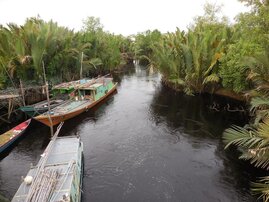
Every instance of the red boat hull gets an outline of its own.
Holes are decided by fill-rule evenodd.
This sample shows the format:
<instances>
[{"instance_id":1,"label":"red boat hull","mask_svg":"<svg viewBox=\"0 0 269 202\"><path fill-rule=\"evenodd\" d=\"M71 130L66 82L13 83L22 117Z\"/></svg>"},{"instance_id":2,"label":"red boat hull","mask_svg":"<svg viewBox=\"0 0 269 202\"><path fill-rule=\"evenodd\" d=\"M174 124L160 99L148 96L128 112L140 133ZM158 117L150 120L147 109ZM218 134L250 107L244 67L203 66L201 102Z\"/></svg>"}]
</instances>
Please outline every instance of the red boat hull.
<instances>
[{"instance_id":1,"label":"red boat hull","mask_svg":"<svg viewBox=\"0 0 269 202\"><path fill-rule=\"evenodd\" d=\"M23 122L10 130L1 135L0 136L0 153L4 152L5 151L17 140L23 135L30 124L31 123L31 119L27 119L29 120Z\"/></svg>"}]
</instances>

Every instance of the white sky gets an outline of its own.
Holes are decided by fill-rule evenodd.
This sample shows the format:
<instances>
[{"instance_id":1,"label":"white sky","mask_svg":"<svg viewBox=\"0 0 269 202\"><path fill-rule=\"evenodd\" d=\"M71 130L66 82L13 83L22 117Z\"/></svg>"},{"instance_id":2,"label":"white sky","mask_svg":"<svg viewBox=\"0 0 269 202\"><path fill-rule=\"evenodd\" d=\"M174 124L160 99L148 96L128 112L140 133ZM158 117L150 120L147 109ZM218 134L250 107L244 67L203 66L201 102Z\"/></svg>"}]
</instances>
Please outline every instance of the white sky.
<instances>
[{"instance_id":1,"label":"white sky","mask_svg":"<svg viewBox=\"0 0 269 202\"><path fill-rule=\"evenodd\" d=\"M82 20L89 16L99 17L103 25L105 30L118 34L128 35L143 31L157 29L162 32L173 31L178 27L181 29L185 29L192 21L195 16L203 14L203 6L207 0L131 0L48 0L0 0L0 24L5 24L11 22L18 24L23 24L27 17L35 17L39 14L41 18L47 21L51 19L59 24L76 30L80 30L82 26ZM209 0L206 2L211 2L219 4L223 4L223 15L228 16L231 21L237 14L248 10L244 5L236 0Z\"/></svg>"}]
</instances>

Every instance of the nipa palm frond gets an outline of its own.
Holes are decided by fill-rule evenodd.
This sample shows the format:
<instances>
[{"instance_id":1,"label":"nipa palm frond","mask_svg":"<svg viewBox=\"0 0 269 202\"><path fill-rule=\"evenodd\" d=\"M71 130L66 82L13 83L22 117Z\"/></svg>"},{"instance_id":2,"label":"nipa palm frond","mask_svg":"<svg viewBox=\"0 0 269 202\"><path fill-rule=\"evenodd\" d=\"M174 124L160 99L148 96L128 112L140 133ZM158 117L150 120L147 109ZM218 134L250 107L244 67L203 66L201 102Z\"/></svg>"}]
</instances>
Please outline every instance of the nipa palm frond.
<instances>
[{"instance_id":1,"label":"nipa palm frond","mask_svg":"<svg viewBox=\"0 0 269 202\"><path fill-rule=\"evenodd\" d=\"M251 106L250 110L253 111L257 111L255 110L260 109L269 108L269 100L268 98L260 97L254 97L256 98L252 98L250 103L251 105Z\"/></svg>"},{"instance_id":2,"label":"nipa palm frond","mask_svg":"<svg viewBox=\"0 0 269 202\"><path fill-rule=\"evenodd\" d=\"M243 152L243 153L240 157L240 159L246 160L250 160L250 163L257 167L264 169L269 169L269 147L268 145L264 147L260 147L260 146L254 149L249 149Z\"/></svg>"},{"instance_id":3,"label":"nipa palm frond","mask_svg":"<svg viewBox=\"0 0 269 202\"><path fill-rule=\"evenodd\" d=\"M246 160L250 160L252 164L253 164L257 167L268 169L269 169L269 121L265 121L264 123L260 123L257 128L258 129L254 129L252 128L248 129L237 126L233 126L233 127L226 130L225 129L224 136L224 142L226 143L226 147L225 148L229 147L230 145L234 145L238 146L241 151L243 152L240 158Z\"/></svg>"},{"instance_id":4,"label":"nipa palm frond","mask_svg":"<svg viewBox=\"0 0 269 202\"><path fill-rule=\"evenodd\" d=\"M252 189L251 189L254 194L261 194L260 198L265 202L269 202L269 176L268 176L261 178L258 182L252 183L251 182L252 186Z\"/></svg>"},{"instance_id":5,"label":"nipa palm frond","mask_svg":"<svg viewBox=\"0 0 269 202\"><path fill-rule=\"evenodd\" d=\"M218 83L220 80L219 76L216 74L214 73L210 75L204 78L206 79L203 80L203 84L212 83Z\"/></svg>"},{"instance_id":6,"label":"nipa palm frond","mask_svg":"<svg viewBox=\"0 0 269 202\"><path fill-rule=\"evenodd\" d=\"M225 149L232 145L235 145L241 148L246 149L254 148L258 145L263 141L263 138L259 136L255 130L253 129L248 130L248 129L238 126L232 126L232 127L225 130L224 133L223 137L224 139L224 143L226 144Z\"/></svg>"}]
</instances>

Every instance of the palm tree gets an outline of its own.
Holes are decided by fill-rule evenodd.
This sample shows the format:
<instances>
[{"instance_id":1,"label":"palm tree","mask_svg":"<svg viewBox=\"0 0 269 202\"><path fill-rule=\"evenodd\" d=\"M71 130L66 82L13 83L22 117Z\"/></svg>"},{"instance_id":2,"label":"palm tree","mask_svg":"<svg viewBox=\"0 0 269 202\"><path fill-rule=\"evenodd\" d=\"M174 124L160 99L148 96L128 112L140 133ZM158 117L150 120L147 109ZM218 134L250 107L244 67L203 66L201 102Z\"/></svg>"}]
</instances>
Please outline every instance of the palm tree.
<instances>
[{"instance_id":1,"label":"palm tree","mask_svg":"<svg viewBox=\"0 0 269 202\"><path fill-rule=\"evenodd\" d=\"M253 127L248 126L244 127L234 126L230 128L225 130L223 137L226 144L226 148L232 145L236 145L242 153L240 159L248 160L257 167L269 170L269 117L268 117ZM253 183L253 188L252 190L256 193L262 193L262 196L265 202L269 200L269 190L268 177L263 177L259 183Z\"/></svg>"},{"instance_id":2,"label":"palm tree","mask_svg":"<svg viewBox=\"0 0 269 202\"><path fill-rule=\"evenodd\" d=\"M256 88L255 90L258 92L257 97L252 98L250 111L253 112L255 118L253 123L249 126L244 127L234 126L230 128L225 130L224 135L224 141L227 149L230 145L236 145L242 153L240 157L242 159L248 160L257 167L269 170L269 99L268 94L269 90L268 86L269 67L268 52L265 52L264 55L259 55L255 57L248 58L248 65L250 68L250 72L248 78L255 84ZM252 183L254 193L260 193L264 201L269 201L269 176L262 178L256 183Z\"/></svg>"},{"instance_id":3,"label":"palm tree","mask_svg":"<svg viewBox=\"0 0 269 202\"><path fill-rule=\"evenodd\" d=\"M196 92L200 93L204 91L206 87L214 86L216 84L220 83L220 78L218 74L219 62L218 62L224 52L226 47L229 30L227 25L222 23L217 23L209 24L203 23L198 25L193 29L189 29L187 33L181 32L178 28L175 33L168 33L163 36L162 40L152 43L150 47L154 51L151 55L147 57L151 64L157 67L163 75L164 79L181 87L188 93Z\"/></svg>"}]
</instances>

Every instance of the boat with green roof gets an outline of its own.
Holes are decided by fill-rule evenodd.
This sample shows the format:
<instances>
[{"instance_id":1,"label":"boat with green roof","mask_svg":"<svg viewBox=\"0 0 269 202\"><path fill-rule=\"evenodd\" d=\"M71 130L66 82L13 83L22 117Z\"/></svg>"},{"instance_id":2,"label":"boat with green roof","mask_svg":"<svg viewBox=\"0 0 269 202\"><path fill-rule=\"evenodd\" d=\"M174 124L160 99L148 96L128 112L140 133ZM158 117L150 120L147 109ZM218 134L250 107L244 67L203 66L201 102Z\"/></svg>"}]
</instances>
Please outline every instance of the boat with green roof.
<instances>
[{"instance_id":1,"label":"boat with green roof","mask_svg":"<svg viewBox=\"0 0 269 202\"><path fill-rule=\"evenodd\" d=\"M74 91L70 95L71 99L65 103L53 109L49 112L47 112L38 116L34 117L36 120L41 122L48 126L58 125L59 123L72 118L88 110L94 106L99 103L114 92L115 92L117 87L117 83L114 83L112 77L98 77L100 78L93 79L89 82L86 82L82 84L77 85Z\"/></svg>"}]
</instances>

